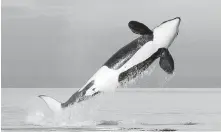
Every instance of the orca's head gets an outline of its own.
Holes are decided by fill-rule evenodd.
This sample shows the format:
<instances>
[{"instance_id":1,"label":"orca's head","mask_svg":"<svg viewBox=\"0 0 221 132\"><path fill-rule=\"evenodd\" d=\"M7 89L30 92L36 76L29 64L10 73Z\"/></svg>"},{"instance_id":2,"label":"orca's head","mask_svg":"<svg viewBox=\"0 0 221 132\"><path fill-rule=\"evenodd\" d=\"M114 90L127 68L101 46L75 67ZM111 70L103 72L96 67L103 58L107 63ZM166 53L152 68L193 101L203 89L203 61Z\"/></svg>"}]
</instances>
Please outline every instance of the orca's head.
<instances>
[{"instance_id":1,"label":"orca's head","mask_svg":"<svg viewBox=\"0 0 221 132\"><path fill-rule=\"evenodd\" d=\"M166 21L162 23L153 30L154 34L154 42L157 46L158 44L158 48L168 48L171 44L175 38L178 34L179 30L179 26L181 21L180 17L177 17Z\"/></svg>"}]
</instances>

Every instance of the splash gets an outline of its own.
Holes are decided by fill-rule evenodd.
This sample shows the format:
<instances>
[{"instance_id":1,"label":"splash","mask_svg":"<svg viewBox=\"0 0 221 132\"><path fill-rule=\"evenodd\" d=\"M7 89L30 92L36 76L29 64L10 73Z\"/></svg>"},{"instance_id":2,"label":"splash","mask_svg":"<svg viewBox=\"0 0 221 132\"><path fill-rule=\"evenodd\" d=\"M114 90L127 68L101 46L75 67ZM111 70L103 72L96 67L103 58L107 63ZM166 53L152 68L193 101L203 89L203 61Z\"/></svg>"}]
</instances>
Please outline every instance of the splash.
<instances>
[{"instance_id":1,"label":"splash","mask_svg":"<svg viewBox=\"0 0 221 132\"><path fill-rule=\"evenodd\" d=\"M62 113L56 114L52 113L47 107L43 106L41 106L37 108L29 108L25 120L25 124L28 125L38 126L49 127L67 127L74 126L72 127L91 126L96 125L96 122L93 120L97 114L100 105L99 101L94 101L98 99L96 98L81 103L79 103L67 108L62 111Z\"/></svg>"},{"instance_id":2,"label":"splash","mask_svg":"<svg viewBox=\"0 0 221 132\"><path fill-rule=\"evenodd\" d=\"M164 88L167 83L175 76L175 72L174 70L173 74L166 74L166 76L165 76L163 81L159 83L159 87L162 88Z\"/></svg>"},{"instance_id":3,"label":"splash","mask_svg":"<svg viewBox=\"0 0 221 132\"><path fill-rule=\"evenodd\" d=\"M138 81L139 80L143 78L145 76L151 76L151 75L156 68L158 64L155 62L153 64L149 66L146 70L142 72L135 73L133 73L138 75L136 77L135 75L135 79L133 75L128 79L127 79L123 81L122 82L120 86L120 87L127 88L128 86L129 85L136 84Z\"/></svg>"}]
</instances>

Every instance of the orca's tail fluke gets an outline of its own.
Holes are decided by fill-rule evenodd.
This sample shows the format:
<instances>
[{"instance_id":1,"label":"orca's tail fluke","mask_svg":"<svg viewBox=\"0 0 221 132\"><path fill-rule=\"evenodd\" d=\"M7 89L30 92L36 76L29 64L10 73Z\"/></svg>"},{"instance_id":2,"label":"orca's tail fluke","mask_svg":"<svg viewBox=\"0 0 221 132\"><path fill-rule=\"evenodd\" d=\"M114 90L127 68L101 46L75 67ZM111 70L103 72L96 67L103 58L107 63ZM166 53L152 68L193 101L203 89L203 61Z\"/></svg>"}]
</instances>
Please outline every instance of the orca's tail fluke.
<instances>
[{"instance_id":1,"label":"orca's tail fluke","mask_svg":"<svg viewBox=\"0 0 221 132\"><path fill-rule=\"evenodd\" d=\"M44 101L50 109L52 111L56 114L62 112L63 109L61 103L54 99L45 95L41 95L37 96L39 97L44 100Z\"/></svg>"}]
</instances>

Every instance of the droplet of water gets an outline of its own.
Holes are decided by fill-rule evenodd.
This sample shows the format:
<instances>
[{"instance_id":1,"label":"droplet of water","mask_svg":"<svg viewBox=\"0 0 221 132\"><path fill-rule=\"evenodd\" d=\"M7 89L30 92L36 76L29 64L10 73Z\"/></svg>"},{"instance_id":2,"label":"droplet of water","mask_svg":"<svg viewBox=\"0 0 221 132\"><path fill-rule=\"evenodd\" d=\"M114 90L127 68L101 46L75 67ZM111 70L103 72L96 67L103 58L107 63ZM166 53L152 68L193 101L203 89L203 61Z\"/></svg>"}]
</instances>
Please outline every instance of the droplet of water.
<instances>
[{"instance_id":1,"label":"droplet of water","mask_svg":"<svg viewBox=\"0 0 221 132\"><path fill-rule=\"evenodd\" d=\"M175 72L174 70L173 74L166 74L166 77L165 75L164 79L159 85L160 88L164 88L167 83L175 76Z\"/></svg>"}]
</instances>

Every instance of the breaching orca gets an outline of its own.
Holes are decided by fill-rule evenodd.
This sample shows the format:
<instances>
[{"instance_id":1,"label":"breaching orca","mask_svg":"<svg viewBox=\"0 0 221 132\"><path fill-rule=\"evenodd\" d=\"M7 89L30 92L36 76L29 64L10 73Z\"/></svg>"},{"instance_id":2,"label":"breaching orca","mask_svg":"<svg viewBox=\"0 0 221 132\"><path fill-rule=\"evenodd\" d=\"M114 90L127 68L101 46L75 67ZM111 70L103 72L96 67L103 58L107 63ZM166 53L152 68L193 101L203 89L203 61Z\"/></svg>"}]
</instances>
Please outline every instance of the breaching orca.
<instances>
[{"instance_id":1,"label":"breaching orca","mask_svg":"<svg viewBox=\"0 0 221 132\"><path fill-rule=\"evenodd\" d=\"M162 23L151 31L148 27L141 23L136 21L129 21L128 25L132 32L141 36L123 47L119 50L108 60L104 64L87 82L87 83L69 98L65 103L61 103L50 97L43 95L38 96L43 99L51 110L56 113L61 111L65 108L76 103L86 100L100 93L116 89L116 88L121 86L123 81L129 81L137 76L141 73L145 71L153 62L159 58L159 64L162 69L168 74L172 74L174 70L174 61L168 49L178 34L179 30L179 27L181 21L182 20L178 17L168 20Z\"/></svg>"}]
</instances>

